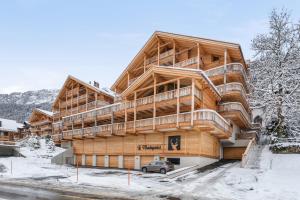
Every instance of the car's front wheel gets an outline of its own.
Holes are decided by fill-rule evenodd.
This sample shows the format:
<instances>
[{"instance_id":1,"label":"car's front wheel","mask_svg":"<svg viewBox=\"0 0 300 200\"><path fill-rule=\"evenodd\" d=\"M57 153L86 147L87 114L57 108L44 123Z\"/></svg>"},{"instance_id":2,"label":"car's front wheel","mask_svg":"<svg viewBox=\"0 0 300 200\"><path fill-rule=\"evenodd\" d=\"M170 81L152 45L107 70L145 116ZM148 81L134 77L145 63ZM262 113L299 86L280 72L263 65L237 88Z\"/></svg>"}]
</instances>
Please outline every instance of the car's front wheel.
<instances>
[{"instance_id":1,"label":"car's front wheel","mask_svg":"<svg viewBox=\"0 0 300 200\"><path fill-rule=\"evenodd\" d=\"M145 173L147 172L147 168L145 167L141 169L143 170L142 171Z\"/></svg>"},{"instance_id":2,"label":"car's front wheel","mask_svg":"<svg viewBox=\"0 0 300 200\"><path fill-rule=\"evenodd\" d=\"M160 168L160 173L162 174L166 174L166 169L162 168L161 170Z\"/></svg>"}]
</instances>

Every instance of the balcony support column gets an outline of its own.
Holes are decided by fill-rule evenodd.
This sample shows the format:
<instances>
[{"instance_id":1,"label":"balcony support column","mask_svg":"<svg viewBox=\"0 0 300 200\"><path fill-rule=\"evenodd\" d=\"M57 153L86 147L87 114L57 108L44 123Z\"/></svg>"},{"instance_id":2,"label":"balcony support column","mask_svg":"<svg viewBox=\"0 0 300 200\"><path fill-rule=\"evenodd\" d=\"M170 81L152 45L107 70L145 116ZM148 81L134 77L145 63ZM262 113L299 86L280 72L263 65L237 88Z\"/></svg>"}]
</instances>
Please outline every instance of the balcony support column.
<instances>
[{"instance_id":1,"label":"balcony support column","mask_svg":"<svg viewBox=\"0 0 300 200\"><path fill-rule=\"evenodd\" d=\"M94 93L95 97L95 108L97 108L97 104L98 96L96 92Z\"/></svg>"},{"instance_id":2,"label":"balcony support column","mask_svg":"<svg viewBox=\"0 0 300 200\"><path fill-rule=\"evenodd\" d=\"M154 97L153 102L153 130L155 130L155 125L156 111L156 92L157 94L156 88L156 84L157 80L156 79L155 74L153 74L154 84L153 92L154 90L153 95L153 99Z\"/></svg>"},{"instance_id":3,"label":"balcony support column","mask_svg":"<svg viewBox=\"0 0 300 200\"><path fill-rule=\"evenodd\" d=\"M87 106L88 102L88 89L86 87L86 100L85 98L86 101L86 105L85 103L86 107L86 112L88 110L88 106L87 108L88 104Z\"/></svg>"},{"instance_id":4,"label":"balcony support column","mask_svg":"<svg viewBox=\"0 0 300 200\"><path fill-rule=\"evenodd\" d=\"M160 63L160 44L159 39L157 36L157 41L158 45L157 50L157 64L159 67Z\"/></svg>"},{"instance_id":5,"label":"balcony support column","mask_svg":"<svg viewBox=\"0 0 300 200\"><path fill-rule=\"evenodd\" d=\"M143 64L144 72L145 74L146 68L146 55L144 53L144 60Z\"/></svg>"},{"instance_id":6,"label":"balcony support column","mask_svg":"<svg viewBox=\"0 0 300 200\"><path fill-rule=\"evenodd\" d=\"M127 83L127 87L129 87L130 83L130 75L128 71L127 74L127 81L128 79Z\"/></svg>"},{"instance_id":7,"label":"balcony support column","mask_svg":"<svg viewBox=\"0 0 300 200\"><path fill-rule=\"evenodd\" d=\"M134 133L136 129L136 117L137 119L136 115L136 111L137 113L136 109L136 105L137 93L135 90L134 95Z\"/></svg>"},{"instance_id":8,"label":"balcony support column","mask_svg":"<svg viewBox=\"0 0 300 200\"><path fill-rule=\"evenodd\" d=\"M196 79L192 78L192 92L191 107L191 126L195 125L194 124L194 117L195 103L195 80Z\"/></svg>"},{"instance_id":9,"label":"balcony support column","mask_svg":"<svg viewBox=\"0 0 300 200\"><path fill-rule=\"evenodd\" d=\"M179 121L180 107L180 79L177 79L177 115L176 126L179 127Z\"/></svg>"},{"instance_id":10,"label":"balcony support column","mask_svg":"<svg viewBox=\"0 0 300 200\"><path fill-rule=\"evenodd\" d=\"M227 72L227 49L225 49L224 52L224 92L226 92L226 88L227 78L227 74L226 76Z\"/></svg>"},{"instance_id":11,"label":"balcony support column","mask_svg":"<svg viewBox=\"0 0 300 200\"><path fill-rule=\"evenodd\" d=\"M65 116L69 114L67 113L68 111L68 105L67 100L68 102L67 95L67 91L65 97L66 105L65 103L66 107L66 112Z\"/></svg>"},{"instance_id":12,"label":"balcony support column","mask_svg":"<svg viewBox=\"0 0 300 200\"><path fill-rule=\"evenodd\" d=\"M126 134L127 126L127 97L125 97L125 121L124 126L125 132Z\"/></svg>"},{"instance_id":13,"label":"balcony support column","mask_svg":"<svg viewBox=\"0 0 300 200\"><path fill-rule=\"evenodd\" d=\"M201 44L197 43L197 58L198 56L197 61L197 69L200 69L200 45Z\"/></svg>"},{"instance_id":14,"label":"balcony support column","mask_svg":"<svg viewBox=\"0 0 300 200\"><path fill-rule=\"evenodd\" d=\"M175 67L176 57L176 45L174 39L173 41L173 67Z\"/></svg>"},{"instance_id":15,"label":"balcony support column","mask_svg":"<svg viewBox=\"0 0 300 200\"><path fill-rule=\"evenodd\" d=\"M71 90L71 113L69 114L73 114L73 83L72 81Z\"/></svg>"},{"instance_id":16,"label":"balcony support column","mask_svg":"<svg viewBox=\"0 0 300 200\"><path fill-rule=\"evenodd\" d=\"M78 88L77 95L77 113L79 113L79 90Z\"/></svg>"}]
</instances>

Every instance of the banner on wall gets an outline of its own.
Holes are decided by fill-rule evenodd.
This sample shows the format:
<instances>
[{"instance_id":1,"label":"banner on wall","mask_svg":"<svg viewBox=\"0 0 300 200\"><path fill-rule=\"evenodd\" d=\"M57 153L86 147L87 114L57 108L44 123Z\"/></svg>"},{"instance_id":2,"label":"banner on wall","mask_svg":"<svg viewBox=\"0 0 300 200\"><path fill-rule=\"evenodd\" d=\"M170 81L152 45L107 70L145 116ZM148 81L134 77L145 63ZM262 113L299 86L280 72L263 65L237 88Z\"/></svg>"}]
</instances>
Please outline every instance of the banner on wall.
<instances>
[{"instance_id":1,"label":"banner on wall","mask_svg":"<svg viewBox=\"0 0 300 200\"><path fill-rule=\"evenodd\" d=\"M168 150L171 151L177 151L181 149L181 136L179 135L175 135L177 136L169 136L168 139Z\"/></svg>"}]
</instances>

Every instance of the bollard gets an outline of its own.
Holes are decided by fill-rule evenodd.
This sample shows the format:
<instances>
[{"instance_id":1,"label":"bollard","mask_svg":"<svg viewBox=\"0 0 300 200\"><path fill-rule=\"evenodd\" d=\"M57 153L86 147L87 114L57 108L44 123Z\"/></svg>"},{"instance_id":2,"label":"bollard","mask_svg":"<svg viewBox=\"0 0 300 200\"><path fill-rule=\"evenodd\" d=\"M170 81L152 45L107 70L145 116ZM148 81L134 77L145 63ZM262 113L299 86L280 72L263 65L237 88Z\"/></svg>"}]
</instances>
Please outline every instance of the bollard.
<instances>
[{"instance_id":1,"label":"bollard","mask_svg":"<svg viewBox=\"0 0 300 200\"><path fill-rule=\"evenodd\" d=\"M12 163L12 159L11 161L11 176L13 173L13 171L12 166L13 166Z\"/></svg>"}]
</instances>

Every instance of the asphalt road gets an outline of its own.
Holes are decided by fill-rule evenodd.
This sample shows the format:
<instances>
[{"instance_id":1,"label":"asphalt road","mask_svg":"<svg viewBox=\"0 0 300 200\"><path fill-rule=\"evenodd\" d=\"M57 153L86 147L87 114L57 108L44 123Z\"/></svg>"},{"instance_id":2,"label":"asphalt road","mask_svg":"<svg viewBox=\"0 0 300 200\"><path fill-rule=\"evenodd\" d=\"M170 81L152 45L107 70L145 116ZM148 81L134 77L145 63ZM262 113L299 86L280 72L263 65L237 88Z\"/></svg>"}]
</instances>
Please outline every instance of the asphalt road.
<instances>
[{"instance_id":1,"label":"asphalt road","mask_svg":"<svg viewBox=\"0 0 300 200\"><path fill-rule=\"evenodd\" d=\"M0 187L0 200L61 200L82 199L117 199L115 198L110 198L107 196L98 196L68 192L60 192L48 190L32 188L28 187L11 185L3 185L1 182Z\"/></svg>"}]
</instances>

